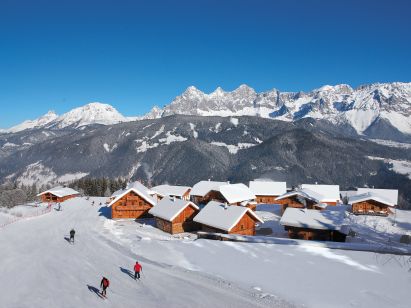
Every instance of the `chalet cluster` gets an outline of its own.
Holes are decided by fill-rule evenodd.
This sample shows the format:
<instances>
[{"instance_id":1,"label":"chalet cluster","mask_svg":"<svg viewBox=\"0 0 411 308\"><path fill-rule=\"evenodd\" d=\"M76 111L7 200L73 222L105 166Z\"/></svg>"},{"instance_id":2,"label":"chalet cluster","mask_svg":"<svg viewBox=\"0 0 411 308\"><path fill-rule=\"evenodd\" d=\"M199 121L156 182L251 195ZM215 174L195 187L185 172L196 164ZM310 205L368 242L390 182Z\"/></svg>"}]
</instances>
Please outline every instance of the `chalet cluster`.
<instances>
[{"instance_id":1,"label":"chalet cluster","mask_svg":"<svg viewBox=\"0 0 411 308\"><path fill-rule=\"evenodd\" d=\"M281 216L280 224L284 226L290 238L312 240L321 240L344 241L348 227L344 225L345 207L340 206L343 200L350 205L353 214L360 215L373 215L386 216L393 212L390 210L398 204L398 190L360 188L355 191L340 191L338 185L303 184L294 189L288 189L286 183L263 180L250 181L249 186L239 183L220 182L207 180L199 182L192 187L185 186L163 185L148 188L139 182L130 183L126 188L113 193L108 202L111 212L112 219L137 219L147 217L154 217L157 228L172 234L202 230L206 232L247 235L256 235L256 224L263 222L255 212L257 204L278 204L281 208ZM69 188L57 187L39 194L43 202L61 202L79 195L79 193Z\"/></svg>"}]
</instances>

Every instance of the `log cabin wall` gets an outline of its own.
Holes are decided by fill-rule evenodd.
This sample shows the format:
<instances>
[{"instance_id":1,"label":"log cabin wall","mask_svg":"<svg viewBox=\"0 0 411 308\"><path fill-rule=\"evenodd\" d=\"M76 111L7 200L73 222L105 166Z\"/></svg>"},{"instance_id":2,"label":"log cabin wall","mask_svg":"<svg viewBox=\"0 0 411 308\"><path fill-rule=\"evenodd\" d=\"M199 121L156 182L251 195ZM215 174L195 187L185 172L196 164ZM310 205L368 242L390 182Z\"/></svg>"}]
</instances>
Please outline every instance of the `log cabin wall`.
<instances>
[{"instance_id":1,"label":"log cabin wall","mask_svg":"<svg viewBox=\"0 0 411 308\"><path fill-rule=\"evenodd\" d=\"M125 195L116 202L111 206L112 210L112 218L115 219L127 218L128 219L136 219L148 216L148 212L152 206L151 204L132 191Z\"/></svg>"},{"instance_id":2,"label":"log cabin wall","mask_svg":"<svg viewBox=\"0 0 411 308\"><path fill-rule=\"evenodd\" d=\"M264 204L281 204L280 202L283 200L275 200L278 196L259 195L256 195L256 202L259 204L263 203Z\"/></svg>"},{"instance_id":3,"label":"log cabin wall","mask_svg":"<svg viewBox=\"0 0 411 308\"><path fill-rule=\"evenodd\" d=\"M282 216L287 207L298 208L305 208L305 206L299 201L298 201L297 197L293 196L292 197L288 197L281 200L282 202L282 209L281 214ZM315 204L313 201L306 199L306 203L307 209L313 209Z\"/></svg>"},{"instance_id":4,"label":"log cabin wall","mask_svg":"<svg viewBox=\"0 0 411 308\"><path fill-rule=\"evenodd\" d=\"M255 230L255 222L256 224L255 217L254 219L248 211L241 219L228 233L230 234L234 234L245 235L254 236L256 231Z\"/></svg>"},{"instance_id":5,"label":"log cabin wall","mask_svg":"<svg viewBox=\"0 0 411 308\"><path fill-rule=\"evenodd\" d=\"M374 215L378 215L387 216L391 212L388 205L372 200L367 200L365 201L359 202L352 204L352 212L355 214Z\"/></svg>"},{"instance_id":6,"label":"log cabin wall","mask_svg":"<svg viewBox=\"0 0 411 308\"><path fill-rule=\"evenodd\" d=\"M286 226L285 229L288 233L289 238L294 239L310 240L323 241L328 241L345 242L346 235L343 234L338 231L334 230L322 230L305 228L301 228Z\"/></svg>"},{"instance_id":7,"label":"log cabin wall","mask_svg":"<svg viewBox=\"0 0 411 308\"><path fill-rule=\"evenodd\" d=\"M45 203L48 202L54 202L59 203L63 202L72 198L74 198L78 196L78 194L70 195L62 197L59 197L54 195L50 193L46 193L46 194L41 195L41 201Z\"/></svg>"},{"instance_id":8,"label":"log cabin wall","mask_svg":"<svg viewBox=\"0 0 411 308\"><path fill-rule=\"evenodd\" d=\"M191 189L189 189L183 194L182 199L184 200L188 200L186 201L190 200L190 195Z\"/></svg>"},{"instance_id":9,"label":"log cabin wall","mask_svg":"<svg viewBox=\"0 0 411 308\"><path fill-rule=\"evenodd\" d=\"M208 192L202 199L202 203L204 203L206 204L211 201L227 202L227 201L224 197L219 191L213 191L215 190Z\"/></svg>"},{"instance_id":10,"label":"log cabin wall","mask_svg":"<svg viewBox=\"0 0 411 308\"><path fill-rule=\"evenodd\" d=\"M193 222L193 219L198 212L199 211L191 206L188 206L171 222L155 216L156 226L165 232L173 234L181 233L186 232L195 231L199 229L199 225L195 222Z\"/></svg>"}]
</instances>

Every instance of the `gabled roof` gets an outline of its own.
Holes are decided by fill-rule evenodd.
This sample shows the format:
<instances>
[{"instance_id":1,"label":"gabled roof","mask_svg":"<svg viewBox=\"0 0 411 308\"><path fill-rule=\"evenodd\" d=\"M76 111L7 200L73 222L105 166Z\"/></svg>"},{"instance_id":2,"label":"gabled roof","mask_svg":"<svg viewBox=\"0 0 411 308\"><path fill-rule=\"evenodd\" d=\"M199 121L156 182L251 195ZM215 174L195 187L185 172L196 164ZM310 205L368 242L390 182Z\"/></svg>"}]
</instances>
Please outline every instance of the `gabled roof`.
<instances>
[{"instance_id":1,"label":"gabled roof","mask_svg":"<svg viewBox=\"0 0 411 308\"><path fill-rule=\"evenodd\" d=\"M114 198L110 203L108 206L110 206L117 202L120 199L127 194L132 191L144 199L149 203L154 206L157 202L151 197L149 193L149 189L139 182L135 181L137 182L129 183L126 188L127 189L117 191L113 193L112 198Z\"/></svg>"},{"instance_id":2,"label":"gabled roof","mask_svg":"<svg viewBox=\"0 0 411 308\"><path fill-rule=\"evenodd\" d=\"M340 210L325 210L321 211L315 210L294 208L288 207L285 211L279 223L284 226L288 226L300 228L306 228L324 230L340 230L344 222L345 216L344 211Z\"/></svg>"},{"instance_id":3,"label":"gabled roof","mask_svg":"<svg viewBox=\"0 0 411 308\"><path fill-rule=\"evenodd\" d=\"M373 200L380 203L384 204L388 206L393 207L395 206L395 204L389 201L389 200L382 196L377 194L374 192L367 192L365 193L356 195L349 197L348 203L351 204L369 200Z\"/></svg>"},{"instance_id":4,"label":"gabled roof","mask_svg":"<svg viewBox=\"0 0 411 308\"><path fill-rule=\"evenodd\" d=\"M56 196L61 198L62 197L79 194L79 192L73 189L68 187L59 186L40 193L36 196L40 196L46 194L46 193L50 193Z\"/></svg>"},{"instance_id":5,"label":"gabled roof","mask_svg":"<svg viewBox=\"0 0 411 308\"><path fill-rule=\"evenodd\" d=\"M256 195L267 196L279 196L287 192L286 183L287 182L279 182L263 180L256 180L254 181L250 181L249 183L249 187L252 192Z\"/></svg>"},{"instance_id":6,"label":"gabled roof","mask_svg":"<svg viewBox=\"0 0 411 308\"><path fill-rule=\"evenodd\" d=\"M194 221L205 225L226 231L230 231L241 219L244 215L248 213L257 221L263 223L263 222L253 211L246 207L238 206L232 206L226 205L219 202L211 201L194 217Z\"/></svg>"},{"instance_id":7,"label":"gabled roof","mask_svg":"<svg viewBox=\"0 0 411 308\"><path fill-rule=\"evenodd\" d=\"M204 197L209 191L214 190L218 190L221 185L225 185L228 183L227 182L207 181L200 181L194 185L190 193L193 196L197 196Z\"/></svg>"},{"instance_id":8,"label":"gabled roof","mask_svg":"<svg viewBox=\"0 0 411 308\"><path fill-rule=\"evenodd\" d=\"M370 192L375 196L378 196L390 203L396 205L398 204L398 190L392 189L383 189L365 188L358 188L358 194L362 194Z\"/></svg>"},{"instance_id":9,"label":"gabled roof","mask_svg":"<svg viewBox=\"0 0 411 308\"><path fill-rule=\"evenodd\" d=\"M175 196L182 197L187 191L191 189L190 187L186 186L181 186L162 184L164 185L159 185L152 188L151 187L151 191L161 196Z\"/></svg>"},{"instance_id":10,"label":"gabled roof","mask_svg":"<svg viewBox=\"0 0 411 308\"><path fill-rule=\"evenodd\" d=\"M164 197L159 203L149 210L149 213L156 217L162 218L167 221L173 221L186 207L191 206L197 210L199 210L199 207L193 203L189 201L179 199L175 199Z\"/></svg>"},{"instance_id":11,"label":"gabled roof","mask_svg":"<svg viewBox=\"0 0 411 308\"><path fill-rule=\"evenodd\" d=\"M340 200L340 192L339 185L330 185L310 184L302 184L301 187L303 189L308 189L322 196L321 202L336 202Z\"/></svg>"},{"instance_id":12,"label":"gabled roof","mask_svg":"<svg viewBox=\"0 0 411 308\"><path fill-rule=\"evenodd\" d=\"M254 200L256 197L250 189L245 185L241 183L237 183L239 184L228 184L220 186L219 189L220 192L227 201L229 203L234 203L251 200Z\"/></svg>"},{"instance_id":13,"label":"gabled roof","mask_svg":"<svg viewBox=\"0 0 411 308\"><path fill-rule=\"evenodd\" d=\"M302 198L310 200L317 203L321 203L321 198L322 200L323 196L309 189L299 189L289 192L286 193L276 198L276 200L281 200L289 197L298 196L302 197Z\"/></svg>"}]
</instances>

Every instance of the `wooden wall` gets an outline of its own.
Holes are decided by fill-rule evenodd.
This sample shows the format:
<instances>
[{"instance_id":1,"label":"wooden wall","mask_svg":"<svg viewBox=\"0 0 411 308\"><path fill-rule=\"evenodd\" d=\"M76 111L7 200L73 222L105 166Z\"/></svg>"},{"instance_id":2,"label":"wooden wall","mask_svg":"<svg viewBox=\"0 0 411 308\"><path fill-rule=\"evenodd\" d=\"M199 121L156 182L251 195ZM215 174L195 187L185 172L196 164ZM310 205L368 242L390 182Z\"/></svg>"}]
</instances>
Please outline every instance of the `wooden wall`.
<instances>
[{"instance_id":1,"label":"wooden wall","mask_svg":"<svg viewBox=\"0 0 411 308\"><path fill-rule=\"evenodd\" d=\"M47 202L54 202L59 203L63 202L72 198L74 198L78 196L78 194L70 195L63 197L59 197L54 195L50 193L46 193L46 194L41 195L41 201L46 203Z\"/></svg>"},{"instance_id":2,"label":"wooden wall","mask_svg":"<svg viewBox=\"0 0 411 308\"><path fill-rule=\"evenodd\" d=\"M387 216L391 212L388 205L372 200L367 200L365 201L364 201L352 204L352 212L355 214L374 215L378 215Z\"/></svg>"},{"instance_id":3,"label":"wooden wall","mask_svg":"<svg viewBox=\"0 0 411 308\"><path fill-rule=\"evenodd\" d=\"M130 218L133 219L141 218L147 216L148 216L148 212L152 206L152 205L135 193L131 191L116 202L111 206L112 212L112 219Z\"/></svg>"},{"instance_id":4,"label":"wooden wall","mask_svg":"<svg viewBox=\"0 0 411 308\"><path fill-rule=\"evenodd\" d=\"M256 195L256 202L259 204L281 204L281 201L283 200L274 200L279 196L274 196L260 195Z\"/></svg>"},{"instance_id":5,"label":"wooden wall","mask_svg":"<svg viewBox=\"0 0 411 308\"><path fill-rule=\"evenodd\" d=\"M173 234L186 232L195 231L199 229L198 223L193 222L194 216L199 212L191 206L188 206L171 222L155 216L156 224L157 228L169 233Z\"/></svg>"},{"instance_id":6,"label":"wooden wall","mask_svg":"<svg viewBox=\"0 0 411 308\"><path fill-rule=\"evenodd\" d=\"M288 233L289 238L294 239L310 240L323 241L328 241L345 242L346 235L343 234L338 231L328 230L321 230L305 228L299 228L288 226L286 226L285 229Z\"/></svg>"},{"instance_id":7,"label":"wooden wall","mask_svg":"<svg viewBox=\"0 0 411 308\"><path fill-rule=\"evenodd\" d=\"M256 220L252 217L250 213L247 212L241 219L229 232L213 227L206 225L201 225L201 230L205 232L215 233L232 234L246 235L251 236L255 235L256 231L255 230L255 226Z\"/></svg>"},{"instance_id":8,"label":"wooden wall","mask_svg":"<svg viewBox=\"0 0 411 308\"><path fill-rule=\"evenodd\" d=\"M287 207L298 208L305 208L305 206L299 201L298 201L297 197L293 196L291 197L290 197L282 199L282 210L281 214L282 216ZM314 205L316 203L310 200L306 200L306 204L308 209L314 209Z\"/></svg>"}]
</instances>

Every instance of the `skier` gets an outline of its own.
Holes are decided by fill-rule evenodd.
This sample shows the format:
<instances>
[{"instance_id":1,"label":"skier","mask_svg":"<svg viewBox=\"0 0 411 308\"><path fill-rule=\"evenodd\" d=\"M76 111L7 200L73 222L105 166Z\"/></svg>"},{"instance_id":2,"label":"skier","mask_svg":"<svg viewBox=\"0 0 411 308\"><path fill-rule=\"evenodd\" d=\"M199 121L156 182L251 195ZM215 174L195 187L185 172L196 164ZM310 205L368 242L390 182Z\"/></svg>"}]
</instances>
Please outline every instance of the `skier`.
<instances>
[{"instance_id":1,"label":"skier","mask_svg":"<svg viewBox=\"0 0 411 308\"><path fill-rule=\"evenodd\" d=\"M58 203L58 211L61 211L61 203Z\"/></svg>"},{"instance_id":2,"label":"skier","mask_svg":"<svg viewBox=\"0 0 411 308\"><path fill-rule=\"evenodd\" d=\"M142 271L142 267L137 260L136 263L134 267L135 274L134 277L135 281L137 279L140 279L140 271Z\"/></svg>"},{"instance_id":3,"label":"skier","mask_svg":"<svg viewBox=\"0 0 411 308\"><path fill-rule=\"evenodd\" d=\"M74 240L75 230L73 229L71 229L70 234L70 243L71 241L74 245Z\"/></svg>"},{"instance_id":4,"label":"skier","mask_svg":"<svg viewBox=\"0 0 411 308\"><path fill-rule=\"evenodd\" d=\"M107 278L103 276L102 281L101 279L100 287L102 288L101 295L105 297L106 295L106 290L109 286L109 284L110 284L108 279Z\"/></svg>"}]
</instances>

